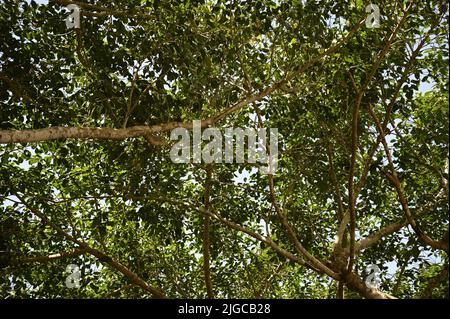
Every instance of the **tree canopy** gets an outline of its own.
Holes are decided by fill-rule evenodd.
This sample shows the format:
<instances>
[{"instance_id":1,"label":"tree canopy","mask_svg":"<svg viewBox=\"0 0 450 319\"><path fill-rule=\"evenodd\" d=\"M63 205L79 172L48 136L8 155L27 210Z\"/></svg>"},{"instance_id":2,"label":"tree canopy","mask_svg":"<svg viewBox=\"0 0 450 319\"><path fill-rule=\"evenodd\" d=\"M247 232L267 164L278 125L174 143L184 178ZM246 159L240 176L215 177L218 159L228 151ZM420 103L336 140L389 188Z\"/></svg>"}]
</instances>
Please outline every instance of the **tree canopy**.
<instances>
[{"instance_id":1,"label":"tree canopy","mask_svg":"<svg viewBox=\"0 0 450 319\"><path fill-rule=\"evenodd\" d=\"M449 152L448 55L448 1L372 1L380 10L379 25L370 25L374 7L363 1L237 0L173 0L80 1L58 0L41 3L33 1L1 0L0 9L0 298L442 298L448 298L448 156ZM170 132L177 127L191 129L194 120L201 120L202 127L278 128L278 166L275 174L261 174L258 163L172 163ZM80 28L67 28L65 21L70 3L80 7Z\"/></svg>"}]
</instances>

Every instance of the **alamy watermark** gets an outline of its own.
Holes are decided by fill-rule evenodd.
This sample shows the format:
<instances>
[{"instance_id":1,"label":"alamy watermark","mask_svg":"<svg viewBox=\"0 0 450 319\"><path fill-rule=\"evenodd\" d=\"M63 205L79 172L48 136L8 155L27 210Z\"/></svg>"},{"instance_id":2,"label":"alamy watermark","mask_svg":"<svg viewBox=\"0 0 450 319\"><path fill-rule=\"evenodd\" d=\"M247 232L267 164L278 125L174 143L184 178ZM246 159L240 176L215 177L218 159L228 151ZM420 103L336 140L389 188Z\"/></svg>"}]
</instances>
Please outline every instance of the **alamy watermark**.
<instances>
[{"instance_id":1,"label":"alamy watermark","mask_svg":"<svg viewBox=\"0 0 450 319\"><path fill-rule=\"evenodd\" d=\"M74 29L79 29L80 27L80 9L77 5L73 4L71 4L66 7L68 9L70 13L66 18L65 23L66 21L66 27L69 29L76 28Z\"/></svg>"},{"instance_id":2,"label":"alamy watermark","mask_svg":"<svg viewBox=\"0 0 450 319\"><path fill-rule=\"evenodd\" d=\"M381 281L380 277L381 269L375 264L371 264L366 268L366 273L367 271L368 275L365 280L365 284L370 288L372 289L373 288L377 289L381 286Z\"/></svg>"},{"instance_id":3,"label":"alamy watermark","mask_svg":"<svg viewBox=\"0 0 450 319\"><path fill-rule=\"evenodd\" d=\"M207 128L202 131L201 120L193 120L192 139L189 130L185 128L176 128L171 131L170 140L180 140L172 146L170 153L171 160L175 163L215 163L258 163L262 165L258 170L264 174L274 174L278 165L278 128L272 128L268 129L264 128L252 129L254 128L235 128L229 127L224 129L224 134L219 128Z\"/></svg>"},{"instance_id":4,"label":"alamy watermark","mask_svg":"<svg viewBox=\"0 0 450 319\"><path fill-rule=\"evenodd\" d=\"M365 7L366 13L370 13L369 14L366 19L365 22L367 28L379 28L380 26L380 10L378 6L379 5L373 4L370 4Z\"/></svg>"},{"instance_id":5,"label":"alamy watermark","mask_svg":"<svg viewBox=\"0 0 450 319\"><path fill-rule=\"evenodd\" d=\"M80 288L80 279L81 275L80 270L78 266L74 264L68 264L66 268L66 272L70 274L66 277L65 283L67 288Z\"/></svg>"}]
</instances>

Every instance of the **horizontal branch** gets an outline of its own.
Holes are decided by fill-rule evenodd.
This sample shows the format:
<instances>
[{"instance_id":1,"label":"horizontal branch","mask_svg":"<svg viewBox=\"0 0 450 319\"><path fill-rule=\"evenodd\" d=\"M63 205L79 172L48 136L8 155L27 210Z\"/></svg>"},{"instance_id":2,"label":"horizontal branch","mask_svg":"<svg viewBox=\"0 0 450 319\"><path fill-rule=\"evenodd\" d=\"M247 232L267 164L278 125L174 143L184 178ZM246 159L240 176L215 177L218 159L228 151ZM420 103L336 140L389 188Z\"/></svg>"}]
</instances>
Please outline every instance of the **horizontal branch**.
<instances>
[{"instance_id":1,"label":"horizontal branch","mask_svg":"<svg viewBox=\"0 0 450 319\"><path fill-rule=\"evenodd\" d=\"M158 129L162 130L161 126L156 127L146 126L136 126L132 127L119 129L111 128L94 128L60 127L53 127L31 130L0 130L0 143L24 143L63 139L87 139L110 140L122 140L129 138L144 136Z\"/></svg>"},{"instance_id":2,"label":"horizontal branch","mask_svg":"<svg viewBox=\"0 0 450 319\"><path fill-rule=\"evenodd\" d=\"M190 122L170 122L149 126L135 126L127 128L97 128L75 127L53 127L31 130L0 130L0 144L27 143L63 139L87 139L110 140L123 140L129 138L143 137L153 133L166 132L170 131L175 128L181 128L192 129L194 123ZM250 104L260 100L281 88L285 84L291 80L297 75L302 73L325 57L335 52L345 43L349 40L352 36L362 25L365 20L361 20L348 34L335 45L329 48L322 53L306 62L296 70L291 73L286 75L282 80L274 83L258 93L247 97L223 110L216 115L202 120L202 127L206 127L215 123L225 118L229 115L245 107Z\"/></svg>"}]
</instances>

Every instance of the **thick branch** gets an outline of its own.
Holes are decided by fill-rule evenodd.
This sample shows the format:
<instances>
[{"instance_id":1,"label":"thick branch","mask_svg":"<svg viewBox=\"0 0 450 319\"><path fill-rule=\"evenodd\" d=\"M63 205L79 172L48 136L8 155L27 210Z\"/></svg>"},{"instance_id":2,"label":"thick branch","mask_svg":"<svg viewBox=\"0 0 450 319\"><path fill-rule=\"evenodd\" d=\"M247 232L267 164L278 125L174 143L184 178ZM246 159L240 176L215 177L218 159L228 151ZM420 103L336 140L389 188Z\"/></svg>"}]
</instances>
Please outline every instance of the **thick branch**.
<instances>
[{"instance_id":1,"label":"thick branch","mask_svg":"<svg viewBox=\"0 0 450 319\"><path fill-rule=\"evenodd\" d=\"M111 128L89 128L67 127L53 127L35 130L0 130L0 144L5 143L23 143L72 138L79 139L123 140L129 138L133 138L145 136L152 133L165 132L170 131L175 128L181 128L192 129L193 124L184 122L168 122L150 126L137 126L119 129ZM202 120L202 127L206 127L224 119L229 115L243 108L252 103L260 100L279 89L286 83L291 80L296 76L302 73L325 57L335 52L345 43L351 38L356 31L360 28L364 21L363 20L340 41L335 45L329 48L321 54L304 63L301 67L286 76L281 80L269 86L259 93L249 96L242 100L232 105L216 115L206 119Z\"/></svg>"},{"instance_id":2,"label":"thick branch","mask_svg":"<svg viewBox=\"0 0 450 319\"><path fill-rule=\"evenodd\" d=\"M390 295L379 290L375 288L371 288L367 287L363 280L357 275L352 272L353 273L348 273L345 278L348 287L357 291L362 294L365 298L372 299L396 299L396 297Z\"/></svg>"},{"instance_id":3,"label":"thick branch","mask_svg":"<svg viewBox=\"0 0 450 319\"><path fill-rule=\"evenodd\" d=\"M384 237L385 237L398 231L407 225L409 223L405 220L401 220L403 221L398 221L387 226L381 229L367 237L362 239L355 243L355 245L354 249L355 253L363 250L373 245L377 242Z\"/></svg>"}]
</instances>

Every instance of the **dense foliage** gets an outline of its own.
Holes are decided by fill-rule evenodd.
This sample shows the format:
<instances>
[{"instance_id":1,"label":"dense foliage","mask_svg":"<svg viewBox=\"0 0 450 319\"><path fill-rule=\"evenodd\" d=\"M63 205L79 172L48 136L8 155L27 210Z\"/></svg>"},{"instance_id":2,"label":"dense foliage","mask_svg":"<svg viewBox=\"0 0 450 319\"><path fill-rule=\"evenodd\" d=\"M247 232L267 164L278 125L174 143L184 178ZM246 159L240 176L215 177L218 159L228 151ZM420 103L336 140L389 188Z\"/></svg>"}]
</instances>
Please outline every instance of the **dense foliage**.
<instances>
[{"instance_id":1,"label":"dense foliage","mask_svg":"<svg viewBox=\"0 0 450 319\"><path fill-rule=\"evenodd\" d=\"M342 1L206 0L49 1L43 5L34 1L1 0L0 5L0 292L0 298L141 298L158 297L185 298L226 297L249 298L448 298L448 117L448 1L373 1L380 9L380 27L370 28L365 25L367 3L359 0ZM279 164L275 175L261 175L256 164L175 164L170 159L170 129L201 119L213 127L279 128ZM66 29L65 20L70 2L81 7L81 29ZM67 288L68 264L80 267L80 288ZM378 265L379 287L367 286L368 265ZM52 138L52 127L80 129L67 138ZM97 135L109 128L121 129L125 137L110 139Z\"/></svg>"}]
</instances>

